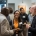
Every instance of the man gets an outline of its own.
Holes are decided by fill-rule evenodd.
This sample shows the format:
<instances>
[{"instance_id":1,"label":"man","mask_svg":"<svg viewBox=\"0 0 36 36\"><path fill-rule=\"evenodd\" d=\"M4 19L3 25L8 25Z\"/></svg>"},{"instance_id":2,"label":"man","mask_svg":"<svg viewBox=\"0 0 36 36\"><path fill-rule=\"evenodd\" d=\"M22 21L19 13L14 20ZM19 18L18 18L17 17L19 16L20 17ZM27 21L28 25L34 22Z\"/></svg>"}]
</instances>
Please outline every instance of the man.
<instances>
[{"instance_id":1,"label":"man","mask_svg":"<svg viewBox=\"0 0 36 36\"><path fill-rule=\"evenodd\" d=\"M1 10L1 14L0 14L0 36L9 36L14 34L14 30L10 30L10 26L8 21L5 16L7 10L7 11L8 14L8 9L7 8L2 8L2 10ZM5 10L6 9L6 10ZM4 12L5 11L5 12Z\"/></svg>"},{"instance_id":2,"label":"man","mask_svg":"<svg viewBox=\"0 0 36 36\"><path fill-rule=\"evenodd\" d=\"M33 14L32 16L33 10L32 12L33 8L32 10L33 7L30 7L29 10L29 15L28 16L29 22L31 25L33 18Z\"/></svg>"},{"instance_id":3,"label":"man","mask_svg":"<svg viewBox=\"0 0 36 36\"><path fill-rule=\"evenodd\" d=\"M14 17L13 10L12 8L9 8L10 13L9 14L11 20L13 20Z\"/></svg>"},{"instance_id":4,"label":"man","mask_svg":"<svg viewBox=\"0 0 36 36\"><path fill-rule=\"evenodd\" d=\"M28 16L22 7L21 9L20 7L20 17L23 23L23 24L27 22L28 20Z\"/></svg>"},{"instance_id":5,"label":"man","mask_svg":"<svg viewBox=\"0 0 36 36\"><path fill-rule=\"evenodd\" d=\"M33 17L32 12L33 14L33 7L30 7L29 10L29 16L28 14L29 23L32 24ZM32 34L29 30L28 35L28 36L32 36Z\"/></svg>"},{"instance_id":6,"label":"man","mask_svg":"<svg viewBox=\"0 0 36 36\"><path fill-rule=\"evenodd\" d=\"M32 23L32 25L31 26L27 24L26 23L26 28L29 29L30 32L32 32L32 36L36 36L36 5L31 6L33 7L33 13L34 17Z\"/></svg>"},{"instance_id":7,"label":"man","mask_svg":"<svg viewBox=\"0 0 36 36\"><path fill-rule=\"evenodd\" d=\"M22 24L24 24L28 22L28 16L22 7L21 9L20 7L20 18L22 22ZM27 31L25 30L24 29L27 29L25 28L22 29L24 30L22 31L24 36L28 35L27 34ZM25 26L24 25L24 27L25 27Z\"/></svg>"}]
</instances>

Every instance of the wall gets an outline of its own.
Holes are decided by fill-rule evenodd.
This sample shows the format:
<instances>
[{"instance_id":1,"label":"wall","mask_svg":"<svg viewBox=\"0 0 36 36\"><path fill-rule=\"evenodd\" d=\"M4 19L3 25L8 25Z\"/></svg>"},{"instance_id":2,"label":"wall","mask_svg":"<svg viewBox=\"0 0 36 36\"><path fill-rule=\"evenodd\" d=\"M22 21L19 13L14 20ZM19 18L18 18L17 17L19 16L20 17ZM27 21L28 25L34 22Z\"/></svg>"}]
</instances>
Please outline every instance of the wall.
<instances>
[{"instance_id":1,"label":"wall","mask_svg":"<svg viewBox=\"0 0 36 36\"><path fill-rule=\"evenodd\" d=\"M7 6L8 8L8 3L15 3L15 10L18 10L18 4L19 6L22 2L22 0L7 0ZM32 5L30 4L34 1L28 0L23 0L23 4L26 5L26 11L30 9L28 8Z\"/></svg>"},{"instance_id":2,"label":"wall","mask_svg":"<svg viewBox=\"0 0 36 36\"><path fill-rule=\"evenodd\" d=\"M18 5L21 5L22 4L22 0L7 0L7 6L8 8L8 3L15 3L15 10L19 9L18 8ZM24 0L23 3L24 1L23 5L26 5L26 11L28 11L30 6L31 6L34 1L36 4L36 0Z\"/></svg>"},{"instance_id":3,"label":"wall","mask_svg":"<svg viewBox=\"0 0 36 36\"><path fill-rule=\"evenodd\" d=\"M36 0L31 0L33 4L36 4Z\"/></svg>"},{"instance_id":4,"label":"wall","mask_svg":"<svg viewBox=\"0 0 36 36\"><path fill-rule=\"evenodd\" d=\"M36 0L31 0L33 4L35 2L36 5Z\"/></svg>"}]
</instances>

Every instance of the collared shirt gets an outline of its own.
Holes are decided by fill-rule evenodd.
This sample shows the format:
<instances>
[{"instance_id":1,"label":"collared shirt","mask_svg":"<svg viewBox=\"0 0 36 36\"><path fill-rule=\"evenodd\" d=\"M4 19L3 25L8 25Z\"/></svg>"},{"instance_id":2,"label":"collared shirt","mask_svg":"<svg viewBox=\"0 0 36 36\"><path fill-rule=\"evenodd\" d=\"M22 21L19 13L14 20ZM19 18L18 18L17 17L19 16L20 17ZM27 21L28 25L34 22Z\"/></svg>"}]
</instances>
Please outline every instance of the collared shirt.
<instances>
[{"instance_id":1,"label":"collared shirt","mask_svg":"<svg viewBox=\"0 0 36 36\"><path fill-rule=\"evenodd\" d=\"M32 35L35 36L36 36L36 14L33 18L33 20L30 28L29 29L30 32L32 32Z\"/></svg>"},{"instance_id":2,"label":"collared shirt","mask_svg":"<svg viewBox=\"0 0 36 36\"><path fill-rule=\"evenodd\" d=\"M32 23L33 17L30 13L28 16L29 22L31 25Z\"/></svg>"}]
</instances>

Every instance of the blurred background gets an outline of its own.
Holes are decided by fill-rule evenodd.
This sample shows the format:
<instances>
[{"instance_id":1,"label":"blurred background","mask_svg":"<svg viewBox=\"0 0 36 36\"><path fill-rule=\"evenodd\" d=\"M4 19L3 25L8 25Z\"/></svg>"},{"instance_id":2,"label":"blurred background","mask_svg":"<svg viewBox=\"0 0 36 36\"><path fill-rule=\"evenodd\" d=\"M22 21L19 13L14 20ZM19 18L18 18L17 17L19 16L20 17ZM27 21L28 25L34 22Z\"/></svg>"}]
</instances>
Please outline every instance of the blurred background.
<instances>
[{"instance_id":1,"label":"blurred background","mask_svg":"<svg viewBox=\"0 0 36 36\"><path fill-rule=\"evenodd\" d=\"M27 14L28 10L29 12L29 7L35 4L36 4L36 0L0 0L0 11L2 7L9 7L13 8L14 11L19 9L19 8L24 6L26 8L24 8Z\"/></svg>"}]
</instances>

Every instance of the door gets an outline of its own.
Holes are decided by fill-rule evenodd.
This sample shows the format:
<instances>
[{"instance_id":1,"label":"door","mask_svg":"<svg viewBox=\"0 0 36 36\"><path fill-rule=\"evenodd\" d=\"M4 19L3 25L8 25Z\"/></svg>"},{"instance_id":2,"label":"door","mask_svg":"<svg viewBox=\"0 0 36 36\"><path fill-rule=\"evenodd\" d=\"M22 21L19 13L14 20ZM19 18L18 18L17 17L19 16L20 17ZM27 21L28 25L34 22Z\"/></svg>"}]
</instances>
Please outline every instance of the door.
<instances>
[{"instance_id":1,"label":"door","mask_svg":"<svg viewBox=\"0 0 36 36\"><path fill-rule=\"evenodd\" d=\"M9 3L8 6L9 7L13 9L13 13L15 10L15 4L13 3Z\"/></svg>"}]
</instances>

